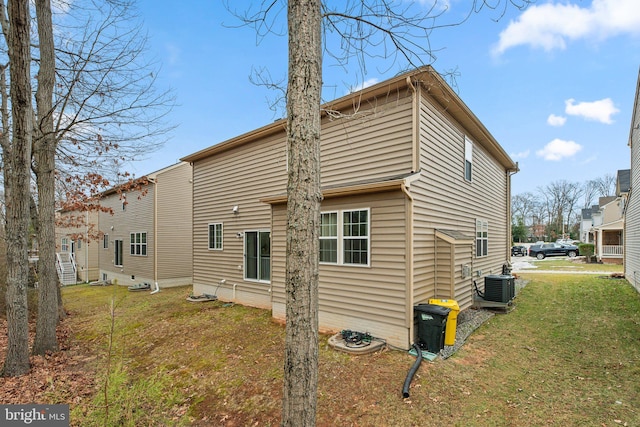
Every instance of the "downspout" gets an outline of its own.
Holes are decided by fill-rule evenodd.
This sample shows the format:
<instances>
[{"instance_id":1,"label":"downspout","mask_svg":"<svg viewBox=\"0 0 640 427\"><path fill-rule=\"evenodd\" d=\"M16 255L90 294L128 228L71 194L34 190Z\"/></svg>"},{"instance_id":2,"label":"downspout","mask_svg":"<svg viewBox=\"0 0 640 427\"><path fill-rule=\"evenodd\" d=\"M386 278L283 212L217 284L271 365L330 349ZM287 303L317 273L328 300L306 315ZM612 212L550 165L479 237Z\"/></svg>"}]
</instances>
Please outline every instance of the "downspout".
<instances>
[{"instance_id":1,"label":"downspout","mask_svg":"<svg viewBox=\"0 0 640 427\"><path fill-rule=\"evenodd\" d=\"M507 232L506 259L510 261L510 250L513 239L512 237L511 218L511 177L519 172L519 166L517 161L515 169L507 169L506 175L507 177L506 193L507 201L506 199L507 205L506 213L507 215Z\"/></svg>"},{"instance_id":2,"label":"downspout","mask_svg":"<svg viewBox=\"0 0 640 427\"><path fill-rule=\"evenodd\" d=\"M419 126L420 108L419 110L420 102L418 90L408 75L406 81L407 85L412 91L412 103L413 107L412 128L412 171L417 173L406 179L402 185L402 191L407 197L405 204L406 208L406 246L407 250L406 267L406 289L405 324L409 332L408 341L409 346L413 343L414 331L414 315L413 311L414 301L414 237L413 225L414 220L413 199L409 188L412 182L416 180L420 177L419 169L420 153Z\"/></svg>"},{"instance_id":3,"label":"downspout","mask_svg":"<svg viewBox=\"0 0 640 427\"><path fill-rule=\"evenodd\" d=\"M85 211L86 220L85 223L85 262L84 260L86 278L85 279L86 283L89 283L90 280L89 277L91 266L89 258L89 250L88 252L89 240L88 232L89 226L89 212Z\"/></svg>"},{"instance_id":4,"label":"downspout","mask_svg":"<svg viewBox=\"0 0 640 427\"><path fill-rule=\"evenodd\" d=\"M158 228L158 208L157 203L158 197L157 193L158 193L157 179L148 178L150 182L154 184L154 190L153 213L154 218L153 235L154 256L153 259L153 275L154 285L155 289L149 294L154 294L159 292L160 290L158 282L158 275L157 271L158 265L158 238L157 234Z\"/></svg>"}]
</instances>

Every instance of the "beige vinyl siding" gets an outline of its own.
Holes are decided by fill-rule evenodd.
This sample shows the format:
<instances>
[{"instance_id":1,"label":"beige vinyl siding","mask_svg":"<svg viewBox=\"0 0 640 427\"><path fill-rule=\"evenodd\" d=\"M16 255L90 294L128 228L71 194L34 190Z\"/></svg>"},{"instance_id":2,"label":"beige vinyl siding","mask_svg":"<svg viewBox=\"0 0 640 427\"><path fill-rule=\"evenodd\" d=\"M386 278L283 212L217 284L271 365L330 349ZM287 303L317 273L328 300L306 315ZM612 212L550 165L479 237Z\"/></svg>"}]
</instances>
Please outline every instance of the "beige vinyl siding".
<instances>
[{"instance_id":1,"label":"beige vinyl siding","mask_svg":"<svg viewBox=\"0 0 640 427\"><path fill-rule=\"evenodd\" d=\"M101 206L112 209L113 215L106 212L100 212L99 217L100 230L109 235L109 249L103 249L100 241L99 258L100 274L106 273L111 278L117 279L119 285L129 285L144 282L153 282L154 265L153 261L154 253L154 215L153 211L154 203L154 185L150 184L144 187L149 190L146 194L138 190L127 192L126 197L127 203L123 211L123 202L117 193L112 193L101 200ZM147 232L147 256L130 256L130 236L131 232ZM123 241L123 263L122 267L114 265L115 239ZM136 276L132 280L131 276Z\"/></svg>"},{"instance_id":2,"label":"beige vinyl siding","mask_svg":"<svg viewBox=\"0 0 640 427\"><path fill-rule=\"evenodd\" d=\"M192 278L192 177L191 166L187 163L182 163L177 166L158 173L155 186L156 191L157 227L156 231L157 253L157 281L161 287L192 284Z\"/></svg>"},{"instance_id":3,"label":"beige vinyl siding","mask_svg":"<svg viewBox=\"0 0 640 427\"><path fill-rule=\"evenodd\" d=\"M221 299L238 301L244 304L270 308L270 284L244 280L243 234L247 231L271 230L271 206L259 201L263 197L286 192L286 163L285 134L281 133L249 145L237 147L194 163L193 255L194 269L194 293L216 293ZM223 223L223 250L208 250L208 227L209 223ZM238 206L238 213L233 213L233 206Z\"/></svg>"},{"instance_id":4,"label":"beige vinyl siding","mask_svg":"<svg viewBox=\"0 0 640 427\"><path fill-rule=\"evenodd\" d=\"M370 266L319 264L319 307L320 329L326 331L336 331L347 329L367 331L375 336L385 336L394 345L407 346L408 328L406 321L407 280L406 267L406 196L400 191L323 200L322 212L364 209L370 209ZM285 318L285 287L284 276L286 205L274 205L273 212L274 231L272 235L273 261L273 270L278 272L272 276L273 295L273 316L280 319Z\"/></svg>"},{"instance_id":5,"label":"beige vinyl siding","mask_svg":"<svg viewBox=\"0 0 640 427\"><path fill-rule=\"evenodd\" d=\"M414 197L414 272L415 300L419 301L436 296L435 245L434 229L440 228L455 230L467 236L475 236L476 219L484 219L489 221L489 238L488 257L473 258L472 271L474 276L500 273L505 257L507 244L507 181L505 169L485 151L481 144L469 135L473 143L473 170L471 183L464 179L464 151L465 131L444 111L431 104L428 97L424 96L420 105L420 165L423 171L421 179L411 186ZM461 308L470 306L471 299L463 296L465 286L471 292L472 278L462 281L454 278L459 297L463 297ZM456 260L455 274L460 274L461 268Z\"/></svg>"},{"instance_id":6,"label":"beige vinyl siding","mask_svg":"<svg viewBox=\"0 0 640 427\"><path fill-rule=\"evenodd\" d=\"M76 260L78 275L78 279L83 282L87 282L94 281L99 279L98 257L101 242L98 237L89 235L87 231L89 226L93 225L91 232L96 234L97 230L98 212L85 212L79 214L85 217L85 225L83 228L83 233L81 247L76 243Z\"/></svg>"},{"instance_id":7,"label":"beige vinyl siding","mask_svg":"<svg viewBox=\"0 0 640 427\"><path fill-rule=\"evenodd\" d=\"M435 266L436 272L435 289L432 297L448 299L446 298L452 298L454 291L454 277L453 273L455 257L455 249L454 245L441 239L436 236L435 245ZM417 302L426 302L427 298L424 299Z\"/></svg>"},{"instance_id":8,"label":"beige vinyl siding","mask_svg":"<svg viewBox=\"0 0 640 427\"><path fill-rule=\"evenodd\" d=\"M362 105L357 112L345 111L345 117L337 119L324 118L322 124L321 144L322 186L328 186L377 178L384 178L402 173L408 173L412 167L412 99L409 92L405 91L401 93L394 93L372 105Z\"/></svg>"},{"instance_id":9,"label":"beige vinyl siding","mask_svg":"<svg viewBox=\"0 0 640 427\"><path fill-rule=\"evenodd\" d=\"M270 229L270 205L258 202L261 198L286 193L286 135L281 132L253 142L235 147L194 163L194 292L218 293L221 298L234 299L245 304L264 306L270 305L269 285L243 280L243 238L237 238L237 234L250 230ZM352 111L345 111L345 116L338 119L323 118L321 139L322 185L327 186L387 177L409 172L412 160L411 141L411 99L407 92L386 97L372 108L370 104L359 109L355 118ZM223 223L223 251L209 251L207 245L208 223ZM280 264L280 255L277 249L272 249L272 278L285 270ZM239 205L239 213L234 215L231 208ZM275 236L271 229L272 247ZM371 168L373 162L378 166ZM225 284L219 285L224 278Z\"/></svg>"},{"instance_id":10,"label":"beige vinyl siding","mask_svg":"<svg viewBox=\"0 0 640 427\"><path fill-rule=\"evenodd\" d=\"M625 218L624 233L624 266L625 276L630 283L640 292L640 132L639 128L640 124L640 75L639 73L636 93L634 103L634 110L632 118L629 141L630 147L631 166L630 171L630 189Z\"/></svg>"}]
</instances>

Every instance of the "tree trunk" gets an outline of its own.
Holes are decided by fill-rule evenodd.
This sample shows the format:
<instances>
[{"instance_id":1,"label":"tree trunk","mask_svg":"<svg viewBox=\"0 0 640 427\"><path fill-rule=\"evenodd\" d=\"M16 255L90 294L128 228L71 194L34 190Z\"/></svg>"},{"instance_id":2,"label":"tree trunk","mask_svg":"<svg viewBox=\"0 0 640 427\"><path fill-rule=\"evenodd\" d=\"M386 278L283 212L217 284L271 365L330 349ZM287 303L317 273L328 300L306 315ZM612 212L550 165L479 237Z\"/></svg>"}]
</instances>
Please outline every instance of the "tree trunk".
<instances>
[{"instance_id":1,"label":"tree trunk","mask_svg":"<svg viewBox=\"0 0 640 427\"><path fill-rule=\"evenodd\" d=\"M319 227L321 194L320 185L320 104L322 73L321 40L321 0L289 0L288 4L289 50L288 87L287 93L288 185L287 227L286 248L286 343L284 369L283 426L314 426L316 417L318 372L318 297Z\"/></svg>"},{"instance_id":2,"label":"tree trunk","mask_svg":"<svg viewBox=\"0 0 640 427\"><path fill-rule=\"evenodd\" d=\"M10 90L13 126L12 139L10 151L3 150L5 165L6 228L7 236L7 258L8 270L6 299L7 311L8 335L7 352L3 372L4 376L17 376L29 372L27 291L28 273L28 249L29 197L32 120L30 75L30 39L29 0L9 0L8 6L9 24L8 40L10 67Z\"/></svg>"},{"instance_id":3,"label":"tree trunk","mask_svg":"<svg viewBox=\"0 0 640 427\"><path fill-rule=\"evenodd\" d=\"M39 288L38 313L33 353L38 355L58 351L56 329L58 322L58 279L55 264L55 163L56 140L54 130L52 102L55 79L55 57L50 0L35 0L40 55L40 67L38 73L38 86L36 94L37 116L34 147L35 170L38 190L38 216L39 264Z\"/></svg>"}]
</instances>

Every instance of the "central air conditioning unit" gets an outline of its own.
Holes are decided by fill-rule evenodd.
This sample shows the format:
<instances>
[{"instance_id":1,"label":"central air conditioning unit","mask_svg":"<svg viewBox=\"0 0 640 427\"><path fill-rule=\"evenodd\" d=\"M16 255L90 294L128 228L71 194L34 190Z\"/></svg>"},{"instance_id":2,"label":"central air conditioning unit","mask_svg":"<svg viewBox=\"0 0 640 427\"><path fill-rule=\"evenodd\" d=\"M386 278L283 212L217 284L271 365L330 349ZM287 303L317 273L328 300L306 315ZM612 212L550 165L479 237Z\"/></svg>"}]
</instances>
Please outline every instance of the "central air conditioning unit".
<instances>
[{"instance_id":1,"label":"central air conditioning unit","mask_svg":"<svg viewBox=\"0 0 640 427\"><path fill-rule=\"evenodd\" d=\"M515 278L510 275L490 275L485 277L485 282L484 299L488 301L507 303L511 301L515 296Z\"/></svg>"}]
</instances>

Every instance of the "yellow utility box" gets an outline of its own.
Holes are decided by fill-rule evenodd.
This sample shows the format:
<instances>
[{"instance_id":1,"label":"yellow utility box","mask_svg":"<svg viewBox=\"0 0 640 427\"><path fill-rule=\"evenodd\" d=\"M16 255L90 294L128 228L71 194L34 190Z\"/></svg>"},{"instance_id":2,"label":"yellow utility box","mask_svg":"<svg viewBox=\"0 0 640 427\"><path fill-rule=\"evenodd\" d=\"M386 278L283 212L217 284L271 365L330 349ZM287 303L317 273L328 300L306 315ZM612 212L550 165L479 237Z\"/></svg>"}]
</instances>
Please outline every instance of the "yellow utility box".
<instances>
[{"instance_id":1,"label":"yellow utility box","mask_svg":"<svg viewBox=\"0 0 640 427\"><path fill-rule=\"evenodd\" d=\"M432 305L436 305L446 307L450 309L447 319L445 330L445 336L444 345L451 346L455 344L456 334L457 318L460 311L459 305L455 300L449 299L429 299L428 303Z\"/></svg>"}]
</instances>

